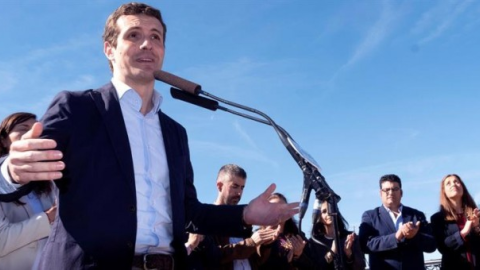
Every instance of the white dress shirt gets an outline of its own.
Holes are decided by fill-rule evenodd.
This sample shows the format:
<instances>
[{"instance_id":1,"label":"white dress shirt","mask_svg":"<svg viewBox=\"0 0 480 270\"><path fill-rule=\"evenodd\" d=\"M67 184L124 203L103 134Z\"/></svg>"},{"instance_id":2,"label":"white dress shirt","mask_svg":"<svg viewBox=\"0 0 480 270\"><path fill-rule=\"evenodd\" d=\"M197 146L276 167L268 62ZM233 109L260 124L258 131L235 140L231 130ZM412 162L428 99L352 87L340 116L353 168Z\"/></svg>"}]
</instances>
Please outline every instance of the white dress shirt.
<instances>
[{"instance_id":1,"label":"white dress shirt","mask_svg":"<svg viewBox=\"0 0 480 270\"><path fill-rule=\"evenodd\" d=\"M135 254L154 253L161 253L170 254L174 252L170 244L173 239L172 215L169 172L160 122L158 115L162 98L158 92L154 90L152 99L153 109L144 116L140 111L142 100L139 94L130 87L119 81L112 78L112 82L116 89L127 131L131 150L134 170L137 204L137 230Z\"/></svg>"}]
</instances>

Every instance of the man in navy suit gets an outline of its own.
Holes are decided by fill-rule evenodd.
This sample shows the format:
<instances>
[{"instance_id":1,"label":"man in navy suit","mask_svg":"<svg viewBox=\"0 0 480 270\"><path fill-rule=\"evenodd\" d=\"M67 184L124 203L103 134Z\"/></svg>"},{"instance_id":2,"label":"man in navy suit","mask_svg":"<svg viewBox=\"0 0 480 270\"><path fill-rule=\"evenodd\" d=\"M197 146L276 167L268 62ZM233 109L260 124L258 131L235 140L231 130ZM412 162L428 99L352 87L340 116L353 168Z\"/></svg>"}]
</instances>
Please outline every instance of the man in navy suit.
<instances>
[{"instance_id":1,"label":"man in navy suit","mask_svg":"<svg viewBox=\"0 0 480 270\"><path fill-rule=\"evenodd\" d=\"M403 194L401 180L396 174L383 175L380 179L380 194L382 201L382 206L367 211L363 214L359 232L360 243L364 252L369 255L369 261L370 269L425 269L423 252L433 252L436 248L434 239L429 225L426 220L424 213L401 204L401 198Z\"/></svg>"},{"instance_id":2,"label":"man in navy suit","mask_svg":"<svg viewBox=\"0 0 480 270\"><path fill-rule=\"evenodd\" d=\"M197 200L185 129L160 110L162 96L155 90L153 72L162 68L165 49L164 45L166 29L159 10L141 3L129 3L121 6L108 17L104 33L104 51L113 74L111 81L99 89L76 92L62 92L57 95L42 119L42 124L38 123L17 144L12 144L10 154L5 163L12 180L24 184L34 180L57 179L56 183L59 188L59 211L39 264L39 269L185 269L186 253L185 245L186 237L185 230L201 234L243 235L249 232L248 224L272 225L287 219L298 212L298 204L270 204L267 199L276 187L272 184L265 192L245 206L218 206L203 204Z\"/></svg>"}]
</instances>

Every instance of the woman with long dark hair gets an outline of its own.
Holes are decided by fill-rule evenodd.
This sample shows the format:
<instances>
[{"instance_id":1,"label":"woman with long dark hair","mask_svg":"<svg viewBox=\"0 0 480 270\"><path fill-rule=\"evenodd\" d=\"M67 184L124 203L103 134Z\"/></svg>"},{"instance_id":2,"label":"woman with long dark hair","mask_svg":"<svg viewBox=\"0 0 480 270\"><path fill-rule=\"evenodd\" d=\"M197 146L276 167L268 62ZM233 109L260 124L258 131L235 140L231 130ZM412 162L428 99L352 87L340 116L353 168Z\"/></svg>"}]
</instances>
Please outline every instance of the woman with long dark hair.
<instances>
[{"instance_id":1,"label":"woman with long dark hair","mask_svg":"<svg viewBox=\"0 0 480 270\"><path fill-rule=\"evenodd\" d=\"M297 265L305 258L303 252L306 242L301 235L294 219L290 218L284 222L280 223L277 228L278 232L278 237L273 242L260 246L260 250L261 264L259 269L276 269L281 270L283 269L288 270L297 269ZM275 193L270 196L269 201L272 203L281 203L288 204L286 197L280 193Z\"/></svg>"},{"instance_id":2,"label":"woman with long dark hair","mask_svg":"<svg viewBox=\"0 0 480 270\"><path fill-rule=\"evenodd\" d=\"M307 248L310 259L314 265L313 269L335 269L334 258L338 253L338 249L335 244L334 220L333 217L329 215L327 202L325 201L320 204L316 204L316 207L319 207L320 213L313 226L311 238L309 239ZM354 232L348 231L347 228L348 224L339 211L336 216L338 227L338 231L340 246L342 248L344 268L342 269L365 269L365 259L360 247L359 242Z\"/></svg>"},{"instance_id":3,"label":"woman with long dark hair","mask_svg":"<svg viewBox=\"0 0 480 270\"><path fill-rule=\"evenodd\" d=\"M2 162L7 158L12 142L19 140L33 125L36 121L36 116L30 113L20 112L11 115L4 119L0 125L0 161L2 173L0 176L0 269L32 269L37 256L41 251L50 233L50 228L56 214L55 197L54 187L51 181L43 181L33 182L29 184L28 189L8 179L4 179L3 175L8 175L6 165ZM27 190L27 192L22 193L18 190Z\"/></svg>"},{"instance_id":4,"label":"woman with long dark hair","mask_svg":"<svg viewBox=\"0 0 480 270\"><path fill-rule=\"evenodd\" d=\"M442 179L440 187L440 211L431 216L431 223L438 249L442 255L442 269L480 269L480 231L479 222L480 212L476 205L465 184L457 174L448 174Z\"/></svg>"}]
</instances>

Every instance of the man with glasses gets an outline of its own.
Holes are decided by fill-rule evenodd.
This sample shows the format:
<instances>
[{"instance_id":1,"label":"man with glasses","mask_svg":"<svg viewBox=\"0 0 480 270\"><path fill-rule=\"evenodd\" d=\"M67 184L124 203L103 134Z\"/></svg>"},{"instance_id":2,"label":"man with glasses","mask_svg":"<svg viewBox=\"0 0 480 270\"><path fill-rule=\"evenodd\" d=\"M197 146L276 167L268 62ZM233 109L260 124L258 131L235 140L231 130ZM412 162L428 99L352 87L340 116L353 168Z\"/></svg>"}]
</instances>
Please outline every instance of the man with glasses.
<instances>
[{"instance_id":1,"label":"man with glasses","mask_svg":"<svg viewBox=\"0 0 480 270\"><path fill-rule=\"evenodd\" d=\"M389 174L381 177L379 182L380 186L380 195L382 202L382 206L367 211L363 214L359 232L360 243L364 252L369 255L369 261L370 269L425 269L423 252L433 252L436 248L434 239L429 225L425 217L424 213L415 209L402 205L401 200L403 193L401 186L401 180L397 175Z\"/></svg>"}]
</instances>

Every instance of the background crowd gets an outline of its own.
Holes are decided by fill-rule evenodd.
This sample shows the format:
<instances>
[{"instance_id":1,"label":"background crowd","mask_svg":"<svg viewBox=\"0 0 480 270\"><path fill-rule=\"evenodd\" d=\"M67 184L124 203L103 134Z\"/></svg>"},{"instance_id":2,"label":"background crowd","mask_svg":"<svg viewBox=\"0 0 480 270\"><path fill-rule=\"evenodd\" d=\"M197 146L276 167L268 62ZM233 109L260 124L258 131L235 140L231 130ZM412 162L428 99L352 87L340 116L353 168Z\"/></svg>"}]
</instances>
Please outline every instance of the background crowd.
<instances>
[{"instance_id":1,"label":"background crowd","mask_svg":"<svg viewBox=\"0 0 480 270\"><path fill-rule=\"evenodd\" d=\"M381 176L379 183L381 206L363 213L358 236L348 229L348 223L337 210L332 216L329 200L315 203L317 213L309 239L300 231L294 218L290 218L275 225L259 227L241 237L230 237L226 235L204 235L186 232L185 248L188 255L186 268L193 269L335 269L335 265L343 265L344 269L363 269L367 266L364 254L368 254L369 269L424 269L424 252L432 252L438 249L442 255L442 269L480 269L476 259L480 257L480 212L460 176L453 174L446 175L440 182L439 211L432 216L429 223L422 211L401 204L403 192L400 178L395 174ZM0 181L0 269L30 269L35 268L51 230L51 226L56 216L57 191L51 181L32 182L28 191L22 190L21 186L2 177ZM214 205L236 205L240 202L247 179L247 172L238 165L228 164L220 168L216 182L218 195ZM36 123L36 115L20 112L9 116L0 123L1 163L8 156L10 145L21 138ZM272 193L268 199L273 204L287 204L287 198L279 193ZM335 231L334 220L338 224Z\"/></svg>"},{"instance_id":2,"label":"background crowd","mask_svg":"<svg viewBox=\"0 0 480 270\"><path fill-rule=\"evenodd\" d=\"M289 204L283 194L275 193L273 185L246 206L238 206L245 185L246 173L242 176L243 184L224 179L222 168L217 179L218 200L212 205L200 204L196 197L185 129L160 110L161 97L153 88L152 71L162 68L166 27L158 10L144 4L127 4L120 7L108 18L104 34L104 53L110 64L113 79L102 88L81 92L62 92L55 98L40 124L33 124L35 117L27 117L29 122L6 119L2 125L2 210L0 219L2 256L0 260L8 268L66 269L151 268L167 269L193 267L259 268L263 267L321 269L337 264L360 269L365 267L362 252L368 255L368 263L372 269L422 269L424 252L432 252L438 247L445 267L462 265L465 269L477 267L478 209L459 175L448 175L441 181L440 210L429 222L422 211L401 204L403 194L401 178L391 174L382 176L379 182L381 206L363 213L358 236L348 229L347 224L340 213L329 213L328 202L318 202L320 214L314 220L314 229L309 240L299 232L292 217L297 212L295 203ZM332 228L332 220L340 225L336 242ZM238 258L236 247L247 247ZM47 179L58 179L55 187ZM253 232L251 225L260 225ZM16 257L29 258L20 262ZM124 225L112 227L112 223Z\"/></svg>"}]
</instances>

